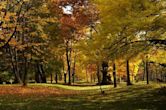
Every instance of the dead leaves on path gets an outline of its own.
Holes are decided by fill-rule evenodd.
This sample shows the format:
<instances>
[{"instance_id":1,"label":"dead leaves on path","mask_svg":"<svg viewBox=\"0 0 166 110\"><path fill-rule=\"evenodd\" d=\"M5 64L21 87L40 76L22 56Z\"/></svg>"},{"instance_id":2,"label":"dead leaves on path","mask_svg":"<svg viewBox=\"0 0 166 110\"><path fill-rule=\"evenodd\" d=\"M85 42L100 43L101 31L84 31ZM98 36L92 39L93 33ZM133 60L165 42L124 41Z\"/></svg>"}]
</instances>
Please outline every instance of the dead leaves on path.
<instances>
[{"instance_id":1,"label":"dead leaves on path","mask_svg":"<svg viewBox=\"0 0 166 110\"><path fill-rule=\"evenodd\" d=\"M41 97L46 96L67 96L79 94L79 91L75 91L67 90L60 89L49 87L40 87L36 86L32 87L28 87L14 86L0 86L0 96L7 95L11 95L22 96L26 97L33 96L37 96Z\"/></svg>"}]
</instances>

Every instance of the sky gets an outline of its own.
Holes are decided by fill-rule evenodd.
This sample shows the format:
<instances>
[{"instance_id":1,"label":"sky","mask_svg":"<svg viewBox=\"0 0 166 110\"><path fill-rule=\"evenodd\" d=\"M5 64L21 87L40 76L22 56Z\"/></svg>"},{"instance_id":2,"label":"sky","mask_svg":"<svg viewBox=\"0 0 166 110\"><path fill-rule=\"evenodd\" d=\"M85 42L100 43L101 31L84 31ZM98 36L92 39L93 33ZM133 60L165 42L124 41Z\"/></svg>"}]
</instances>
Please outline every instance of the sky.
<instances>
[{"instance_id":1,"label":"sky","mask_svg":"<svg viewBox=\"0 0 166 110\"><path fill-rule=\"evenodd\" d=\"M71 5L67 5L63 7L62 7L64 15L65 14L72 15L73 13L73 7Z\"/></svg>"}]
</instances>

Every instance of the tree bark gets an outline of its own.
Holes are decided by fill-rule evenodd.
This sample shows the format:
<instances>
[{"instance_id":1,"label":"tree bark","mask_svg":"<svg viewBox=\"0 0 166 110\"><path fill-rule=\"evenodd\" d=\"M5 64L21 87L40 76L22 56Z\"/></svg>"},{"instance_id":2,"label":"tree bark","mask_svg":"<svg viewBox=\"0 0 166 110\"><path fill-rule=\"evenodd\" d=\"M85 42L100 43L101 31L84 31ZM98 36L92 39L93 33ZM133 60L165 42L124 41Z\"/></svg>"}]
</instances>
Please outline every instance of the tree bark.
<instances>
[{"instance_id":1,"label":"tree bark","mask_svg":"<svg viewBox=\"0 0 166 110\"><path fill-rule=\"evenodd\" d=\"M41 79L40 72L40 68L38 62L37 62L35 66L36 66L35 79L35 80L37 83L41 83L42 82Z\"/></svg>"},{"instance_id":2,"label":"tree bark","mask_svg":"<svg viewBox=\"0 0 166 110\"><path fill-rule=\"evenodd\" d=\"M116 65L114 61L113 66L113 72L114 84L114 88L118 87L117 86L116 79Z\"/></svg>"},{"instance_id":3,"label":"tree bark","mask_svg":"<svg viewBox=\"0 0 166 110\"><path fill-rule=\"evenodd\" d=\"M53 76L51 72L51 85L53 81Z\"/></svg>"},{"instance_id":4,"label":"tree bark","mask_svg":"<svg viewBox=\"0 0 166 110\"><path fill-rule=\"evenodd\" d=\"M101 84L104 85L110 84L110 81L108 79L108 62L104 62L103 60L102 67L102 80Z\"/></svg>"},{"instance_id":5,"label":"tree bark","mask_svg":"<svg viewBox=\"0 0 166 110\"><path fill-rule=\"evenodd\" d=\"M25 53L23 53L24 61L24 69L23 82L23 86L27 86L27 58L25 57Z\"/></svg>"},{"instance_id":6,"label":"tree bark","mask_svg":"<svg viewBox=\"0 0 166 110\"><path fill-rule=\"evenodd\" d=\"M70 64L71 62L69 56L69 51L70 53L69 48L69 41L67 41L66 44L66 57L67 63L68 77L68 81L69 79L68 84L71 85L71 68Z\"/></svg>"},{"instance_id":7,"label":"tree bark","mask_svg":"<svg viewBox=\"0 0 166 110\"><path fill-rule=\"evenodd\" d=\"M14 47L13 52L11 48L12 47L7 47L9 48L9 52L11 59L11 61L13 72L15 75L14 83L18 83L22 84L22 81L19 71L18 63L17 58L18 60L17 55L17 51Z\"/></svg>"},{"instance_id":8,"label":"tree bark","mask_svg":"<svg viewBox=\"0 0 166 110\"><path fill-rule=\"evenodd\" d=\"M66 73L64 73L64 83L66 84L67 83L66 78Z\"/></svg>"},{"instance_id":9,"label":"tree bark","mask_svg":"<svg viewBox=\"0 0 166 110\"><path fill-rule=\"evenodd\" d=\"M42 64L40 64L41 73L42 83L47 83L45 72Z\"/></svg>"},{"instance_id":10,"label":"tree bark","mask_svg":"<svg viewBox=\"0 0 166 110\"><path fill-rule=\"evenodd\" d=\"M59 75L55 74L55 79L57 85L58 82L58 76Z\"/></svg>"},{"instance_id":11,"label":"tree bark","mask_svg":"<svg viewBox=\"0 0 166 110\"><path fill-rule=\"evenodd\" d=\"M146 58L145 64L145 68L146 78L147 84L149 84L149 75L148 62Z\"/></svg>"},{"instance_id":12,"label":"tree bark","mask_svg":"<svg viewBox=\"0 0 166 110\"><path fill-rule=\"evenodd\" d=\"M73 70L72 77L73 81L72 81L74 84L75 80L75 73L76 61L76 52L74 56L74 57Z\"/></svg>"},{"instance_id":13,"label":"tree bark","mask_svg":"<svg viewBox=\"0 0 166 110\"><path fill-rule=\"evenodd\" d=\"M127 60L126 63L126 71L127 75L126 73L127 77L127 86L132 85L130 79L130 75L129 64L129 60Z\"/></svg>"},{"instance_id":14,"label":"tree bark","mask_svg":"<svg viewBox=\"0 0 166 110\"><path fill-rule=\"evenodd\" d=\"M46 83L47 81L46 80L46 76L44 71L43 66L41 63L40 65L38 61L36 64L37 71L36 69L35 77L35 81L38 83Z\"/></svg>"}]
</instances>

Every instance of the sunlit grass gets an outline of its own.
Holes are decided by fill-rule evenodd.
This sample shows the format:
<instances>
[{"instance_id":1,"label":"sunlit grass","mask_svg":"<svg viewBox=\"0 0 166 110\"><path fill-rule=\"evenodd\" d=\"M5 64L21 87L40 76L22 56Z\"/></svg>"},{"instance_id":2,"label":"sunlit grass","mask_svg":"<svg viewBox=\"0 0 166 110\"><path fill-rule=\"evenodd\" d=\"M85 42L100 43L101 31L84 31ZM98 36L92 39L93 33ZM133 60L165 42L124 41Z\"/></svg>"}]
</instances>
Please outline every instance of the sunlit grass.
<instances>
[{"instance_id":1,"label":"sunlit grass","mask_svg":"<svg viewBox=\"0 0 166 110\"><path fill-rule=\"evenodd\" d=\"M51 87L60 88L70 90L80 90L78 91L83 90L99 90L101 87L103 90L107 90L113 87L112 85L104 85L103 87L103 84L100 88L100 86L89 86L85 87L77 86L71 86L59 84L30 84L30 86L38 86Z\"/></svg>"}]
</instances>

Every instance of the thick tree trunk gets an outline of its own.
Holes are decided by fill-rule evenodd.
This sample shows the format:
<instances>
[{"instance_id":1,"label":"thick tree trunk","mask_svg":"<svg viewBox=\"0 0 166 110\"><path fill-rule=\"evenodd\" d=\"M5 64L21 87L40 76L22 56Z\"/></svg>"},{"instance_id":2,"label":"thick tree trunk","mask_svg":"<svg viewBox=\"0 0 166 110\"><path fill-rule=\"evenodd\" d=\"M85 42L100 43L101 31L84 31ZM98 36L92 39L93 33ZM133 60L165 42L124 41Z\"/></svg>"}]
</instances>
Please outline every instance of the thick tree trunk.
<instances>
[{"instance_id":1,"label":"thick tree trunk","mask_svg":"<svg viewBox=\"0 0 166 110\"><path fill-rule=\"evenodd\" d=\"M102 65L102 80L101 84L104 85L110 84L111 83L108 79L108 62L103 62Z\"/></svg>"},{"instance_id":2,"label":"thick tree trunk","mask_svg":"<svg viewBox=\"0 0 166 110\"><path fill-rule=\"evenodd\" d=\"M19 68L19 64L18 64L18 57L17 57L17 52L15 53L15 64L16 66L15 66L15 69L16 69L16 75L17 75L17 77L20 84L22 84L23 83L21 78L20 70L19 70L20 68ZM16 50L17 51L17 50Z\"/></svg>"},{"instance_id":3,"label":"thick tree trunk","mask_svg":"<svg viewBox=\"0 0 166 110\"><path fill-rule=\"evenodd\" d=\"M103 71L103 76L101 84L104 85L108 84L107 83L107 72L105 71Z\"/></svg>"},{"instance_id":4,"label":"thick tree trunk","mask_svg":"<svg viewBox=\"0 0 166 110\"><path fill-rule=\"evenodd\" d=\"M39 83L43 82L41 80L40 72L40 68L38 63L37 62L35 66L36 66L35 79L35 80L38 84Z\"/></svg>"},{"instance_id":5,"label":"thick tree trunk","mask_svg":"<svg viewBox=\"0 0 166 110\"><path fill-rule=\"evenodd\" d=\"M14 49L13 48L13 52L12 50L9 46L9 52L11 59L11 61L13 72L15 76L14 82L12 83L18 83L22 84L22 82L18 68L17 56L17 52L16 51L18 50Z\"/></svg>"},{"instance_id":6,"label":"thick tree trunk","mask_svg":"<svg viewBox=\"0 0 166 110\"><path fill-rule=\"evenodd\" d=\"M37 70L35 74L35 81L38 83L46 83L47 81L46 80L46 76L44 71L43 66L41 63L40 65L38 61L36 64L36 66Z\"/></svg>"},{"instance_id":7,"label":"thick tree trunk","mask_svg":"<svg viewBox=\"0 0 166 110\"><path fill-rule=\"evenodd\" d=\"M19 78L21 78L17 75L15 66L12 60L12 70L14 74L14 82L12 83L19 83Z\"/></svg>"},{"instance_id":8,"label":"thick tree trunk","mask_svg":"<svg viewBox=\"0 0 166 110\"><path fill-rule=\"evenodd\" d=\"M117 86L116 79L116 65L114 61L113 66L113 72L114 84L114 88L118 87Z\"/></svg>"},{"instance_id":9,"label":"thick tree trunk","mask_svg":"<svg viewBox=\"0 0 166 110\"><path fill-rule=\"evenodd\" d=\"M47 83L45 72L42 64L40 65L41 73L41 77L42 75L41 79L42 77L42 83Z\"/></svg>"},{"instance_id":10,"label":"thick tree trunk","mask_svg":"<svg viewBox=\"0 0 166 110\"><path fill-rule=\"evenodd\" d=\"M126 74L127 72L126 76L127 74L127 80L126 78L127 82L127 86L132 85L130 79L130 75L129 64L129 60L127 60L126 63Z\"/></svg>"}]
</instances>

